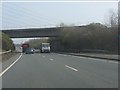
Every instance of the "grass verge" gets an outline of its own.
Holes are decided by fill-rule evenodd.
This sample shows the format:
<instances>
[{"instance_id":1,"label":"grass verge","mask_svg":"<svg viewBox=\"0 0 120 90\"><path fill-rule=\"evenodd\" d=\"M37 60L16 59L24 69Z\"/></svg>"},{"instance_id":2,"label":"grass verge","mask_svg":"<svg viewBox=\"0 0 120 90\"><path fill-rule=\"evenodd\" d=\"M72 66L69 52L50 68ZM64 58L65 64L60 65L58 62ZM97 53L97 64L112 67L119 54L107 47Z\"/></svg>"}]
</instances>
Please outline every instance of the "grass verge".
<instances>
[{"instance_id":1,"label":"grass verge","mask_svg":"<svg viewBox=\"0 0 120 90\"><path fill-rule=\"evenodd\" d=\"M2 62L6 61L7 60L17 54L18 53L13 52L9 52L11 53L2 54Z\"/></svg>"}]
</instances>

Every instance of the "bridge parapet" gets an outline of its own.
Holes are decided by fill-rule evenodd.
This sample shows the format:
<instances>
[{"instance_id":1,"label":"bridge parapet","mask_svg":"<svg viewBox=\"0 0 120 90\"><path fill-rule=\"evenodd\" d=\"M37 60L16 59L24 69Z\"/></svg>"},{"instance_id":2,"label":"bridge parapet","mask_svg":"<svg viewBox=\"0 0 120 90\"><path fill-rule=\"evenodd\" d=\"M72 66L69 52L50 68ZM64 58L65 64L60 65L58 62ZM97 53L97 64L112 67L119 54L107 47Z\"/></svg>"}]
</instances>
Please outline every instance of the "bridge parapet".
<instances>
[{"instance_id":1,"label":"bridge parapet","mask_svg":"<svg viewBox=\"0 0 120 90\"><path fill-rule=\"evenodd\" d=\"M1 31L9 35L10 38L26 38L39 37L57 37L59 35L61 28L59 27L57 28L34 28L30 29L32 28L28 29L21 29L7 30L3 30Z\"/></svg>"}]
</instances>

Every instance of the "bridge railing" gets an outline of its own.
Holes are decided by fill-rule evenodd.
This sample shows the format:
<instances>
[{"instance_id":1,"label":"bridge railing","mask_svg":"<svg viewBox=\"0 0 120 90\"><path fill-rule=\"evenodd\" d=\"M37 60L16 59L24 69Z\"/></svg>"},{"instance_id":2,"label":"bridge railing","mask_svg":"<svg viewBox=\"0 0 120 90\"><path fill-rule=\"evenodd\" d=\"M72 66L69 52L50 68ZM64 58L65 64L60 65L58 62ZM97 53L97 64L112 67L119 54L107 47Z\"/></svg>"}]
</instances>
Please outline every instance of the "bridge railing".
<instances>
[{"instance_id":1,"label":"bridge railing","mask_svg":"<svg viewBox=\"0 0 120 90\"><path fill-rule=\"evenodd\" d=\"M1 52L0 51L0 55L9 53L13 50L7 50L9 51Z\"/></svg>"}]
</instances>

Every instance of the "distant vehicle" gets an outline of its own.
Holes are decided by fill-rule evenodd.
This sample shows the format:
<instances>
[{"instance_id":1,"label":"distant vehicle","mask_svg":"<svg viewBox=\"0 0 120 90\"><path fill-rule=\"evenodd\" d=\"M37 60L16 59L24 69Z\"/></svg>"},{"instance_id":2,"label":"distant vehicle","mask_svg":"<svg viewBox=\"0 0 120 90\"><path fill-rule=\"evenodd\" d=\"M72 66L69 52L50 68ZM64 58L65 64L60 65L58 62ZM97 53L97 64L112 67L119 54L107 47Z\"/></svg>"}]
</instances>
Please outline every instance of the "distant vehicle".
<instances>
[{"instance_id":1,"label":"distant vehicle","mask_svg":"<svg viewBox=\"0 0 120 90\"><path fill-rule=\"evenodd\" d=\"M42 43L42 47L41 51L42 53L47 52L49 53L50 51L50 43Z\"/></svg>"},{"instance_id":2,"label":"distant vehicle","mask_svg":"<svg viewBox=\"0 0 120 90\"><path fill-rule=\"evenodd\" d=\"M40 49L34 49L34 53L40 53Z\"/></svg>"},{"instance_id":3,"label":"distant vehicle","mask_svg":"<svg viewBox=\"0 0 120 90\"><path fill-rule=\"evenodd\" d=\"M30 48L26 48L28 49L25 51L25 54L33 54L34 53L34 49Z\"/></svg>"},{"instance_id":4,"label":"distant vehicle","mask_svg":"<svg viewBox=\"0 0 120 90\"><path fill-rule=\"evenodd\" d=\"M22 49L22 53L25 53L28 48L29 48L29 44L25 44L27 43L21 45Z\"/></svg>"}]
</instances>

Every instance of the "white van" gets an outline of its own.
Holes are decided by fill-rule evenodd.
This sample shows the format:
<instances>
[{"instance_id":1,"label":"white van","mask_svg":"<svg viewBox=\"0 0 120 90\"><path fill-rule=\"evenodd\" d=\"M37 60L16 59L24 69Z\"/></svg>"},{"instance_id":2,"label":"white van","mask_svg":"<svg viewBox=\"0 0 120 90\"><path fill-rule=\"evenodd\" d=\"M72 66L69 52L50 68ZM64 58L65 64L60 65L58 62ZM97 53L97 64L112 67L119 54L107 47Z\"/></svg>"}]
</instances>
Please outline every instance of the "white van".
<instances>
[{"instance_id":1,"label":"white van","mask_svg":"<svg viewBox=\"0 0 120 90\"><path fill-rule=\"evenodd\" d=\"M50 43L42 43L42 47L41 51L42 53L46 52L50 52Z\"/></svg>"}]
</instances>

